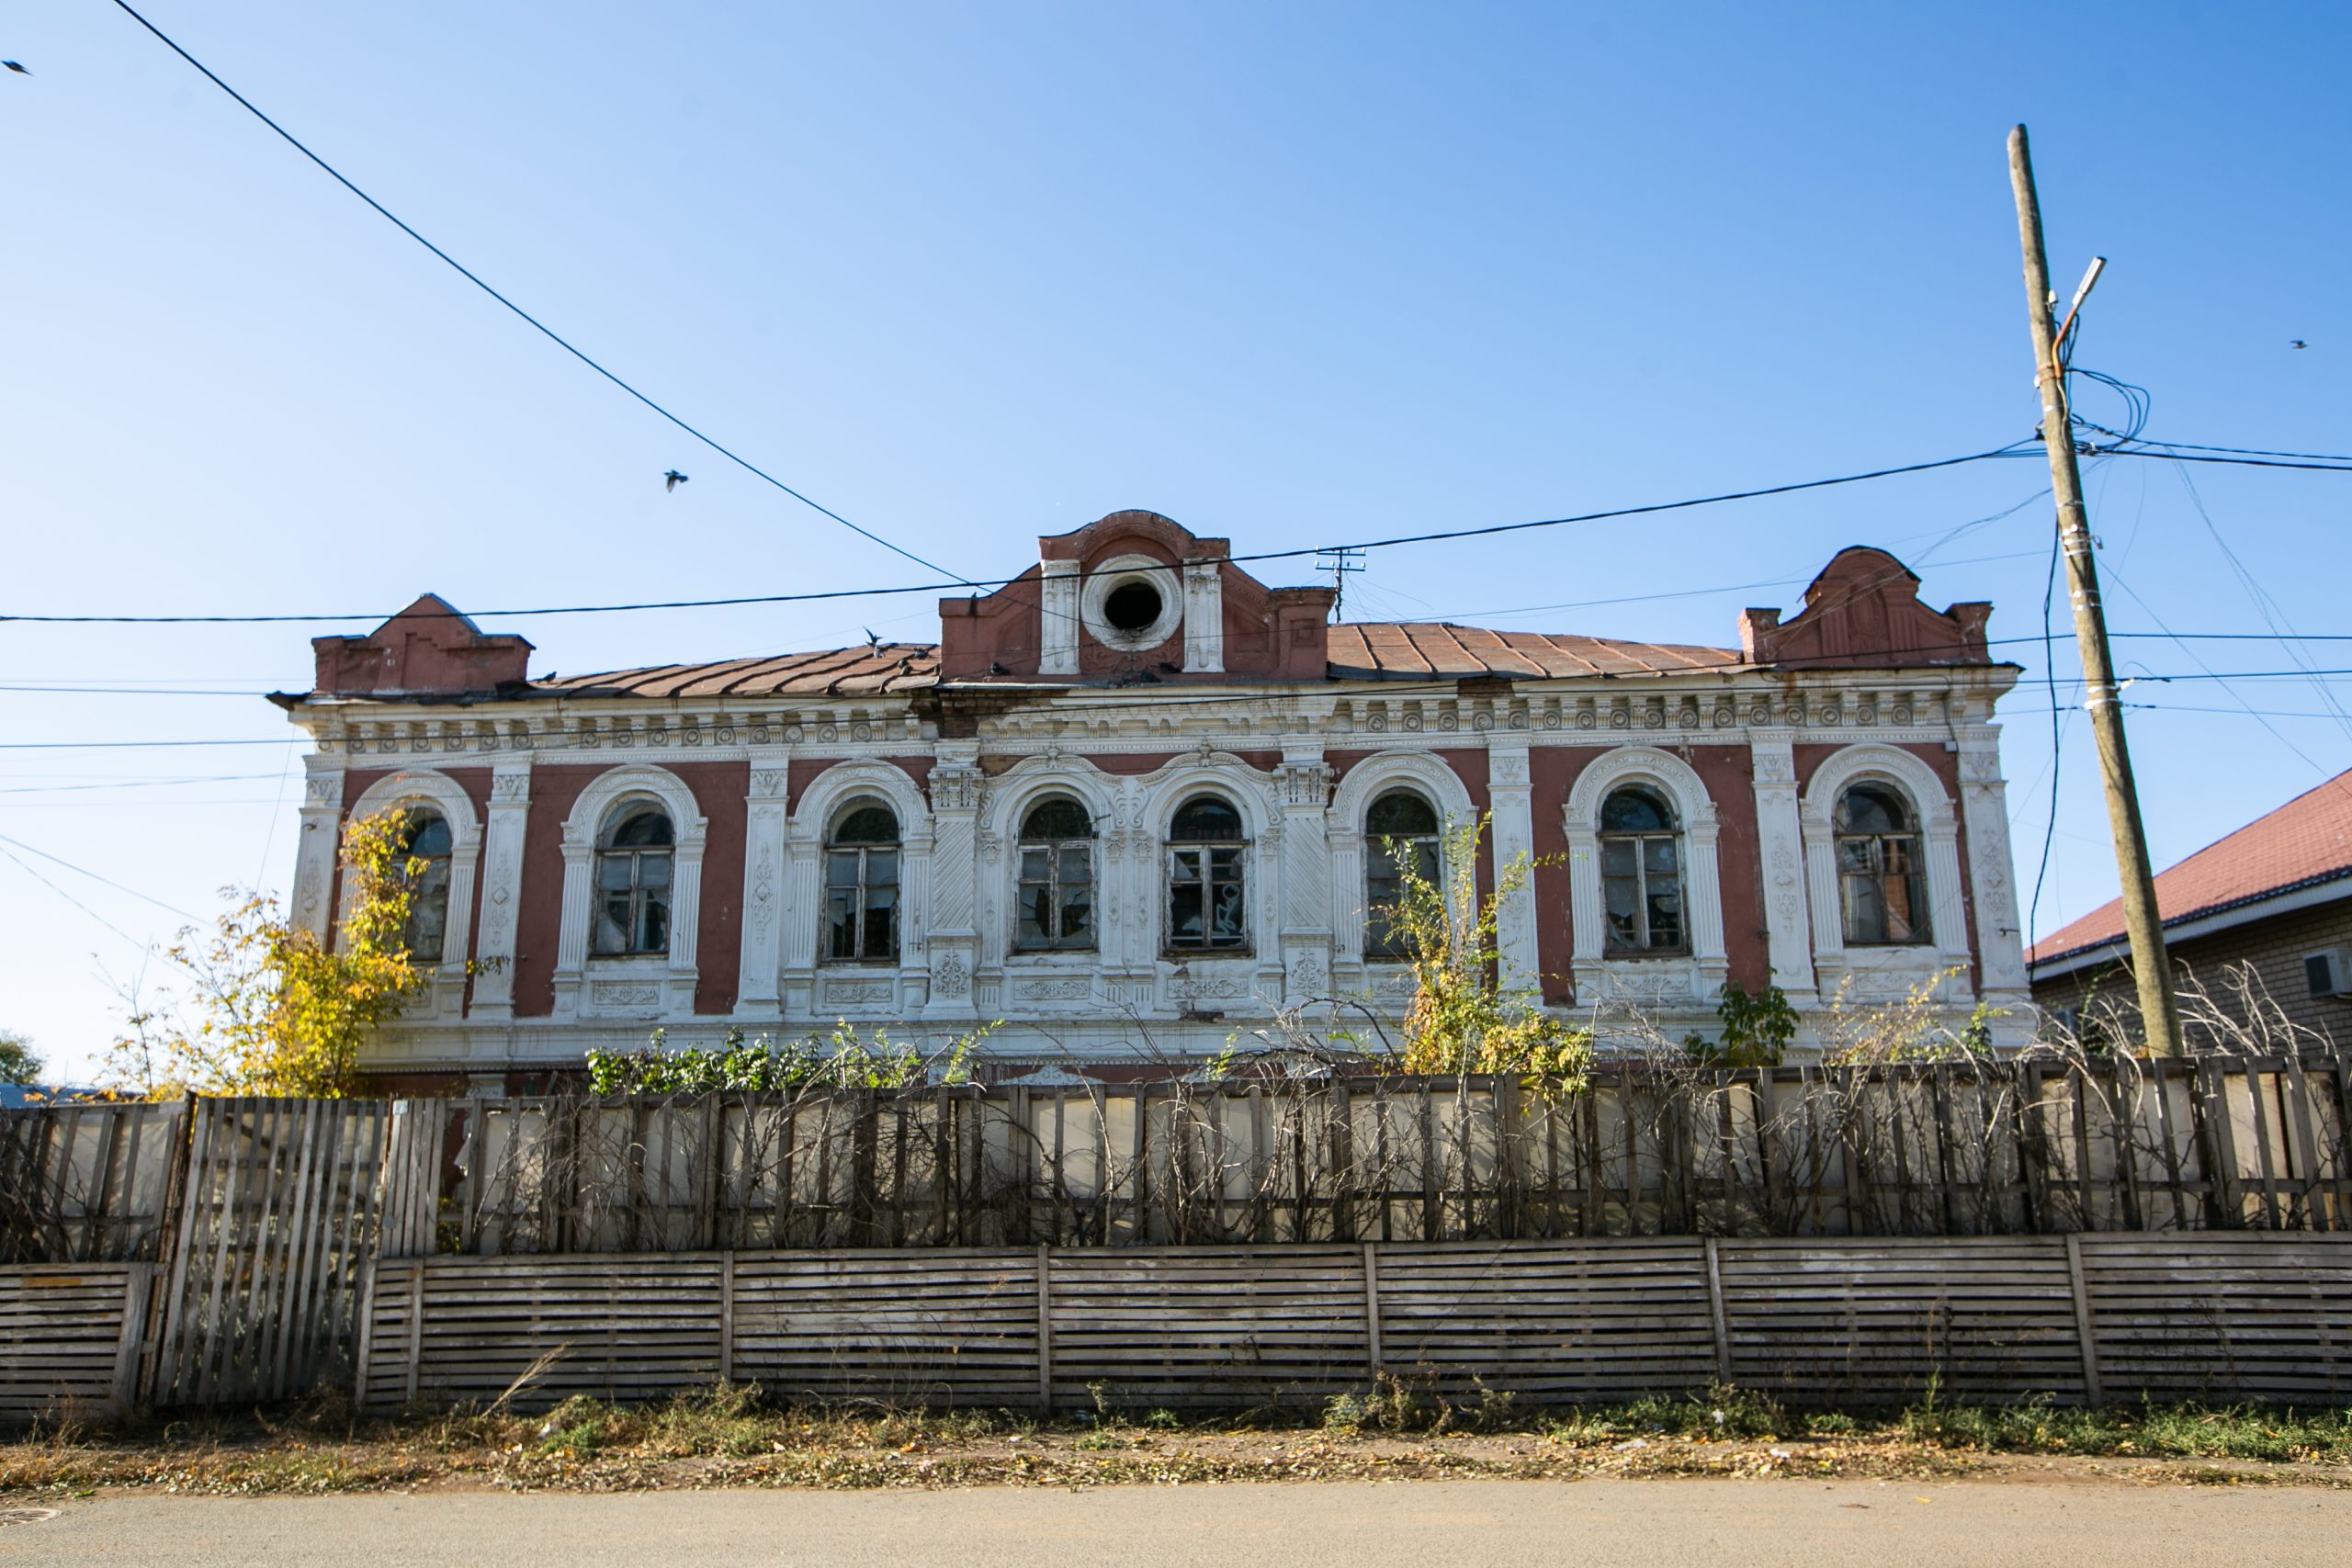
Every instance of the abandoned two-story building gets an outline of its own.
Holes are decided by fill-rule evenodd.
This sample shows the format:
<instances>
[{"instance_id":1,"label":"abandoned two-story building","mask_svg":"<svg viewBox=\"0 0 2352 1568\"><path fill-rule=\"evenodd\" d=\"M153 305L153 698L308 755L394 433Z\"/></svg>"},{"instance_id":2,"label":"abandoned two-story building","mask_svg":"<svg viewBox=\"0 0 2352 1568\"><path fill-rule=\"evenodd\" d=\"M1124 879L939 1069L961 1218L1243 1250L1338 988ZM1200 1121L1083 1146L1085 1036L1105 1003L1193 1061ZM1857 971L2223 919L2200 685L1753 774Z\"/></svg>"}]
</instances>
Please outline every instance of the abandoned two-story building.
<instances>
[{"instance_id":1,"label":"abandoned two-story building","mask_svg":"<svg viewBox=\"0 0 2352 1568\"><path fill-rule=\"evenodd\" d=\"M1041 541L1037 564L998 592L942 601L939 641L534 680L522 637L489 635L430 595L365 637L317 638L314 690L277 698L312 739L291 915L323 936L334 921L340 824L354 815L403 808L424 864L411 944L435 978L366 1066L382 1077L531 1081L664 1028L673 1043L714 1042L729 1025L786 1038L849 1023L922 1039L1004 1020L989 1046L1003 1063L1202 1059L1283 1004L1341 997L1400 1015L1412 991L1386 920L1400 852L1432 868L1446 824L1491 818L1481 881L1522 854L1536 870L1500 908L1501 969L1567 1016L1615 1000L1642 1006L1675 1032L1712 1025L1720 987L1778 984L1807 1016L1839 993L1887 999L1932 983L1943 1006L2009 1009L1997 1038L2030 1032L1995 710L2018 671L1988 658L1984 604L1928 609L1910 571L1879 549L1847 548L1815 581L1797 616L1747 610L1733 649L1433 625L1333 623L1329 588L1266 588L1233 561L1227 543L1133 510Z\"/></svg>"}]
</instances>

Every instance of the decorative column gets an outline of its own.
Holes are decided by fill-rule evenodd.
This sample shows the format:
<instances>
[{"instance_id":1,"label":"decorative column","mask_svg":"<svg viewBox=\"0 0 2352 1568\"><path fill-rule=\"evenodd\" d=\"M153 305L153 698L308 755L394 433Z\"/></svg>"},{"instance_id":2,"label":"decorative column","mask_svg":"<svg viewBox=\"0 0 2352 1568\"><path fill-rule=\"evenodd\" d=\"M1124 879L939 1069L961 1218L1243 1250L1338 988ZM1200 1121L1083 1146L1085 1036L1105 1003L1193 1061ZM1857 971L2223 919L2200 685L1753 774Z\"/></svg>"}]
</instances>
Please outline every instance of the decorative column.
<instances>
[{"instance_id":1,"label":"decorative column","mask_svg":"<svg viewBox=\"0 0 2352 1568\"><path fill-rule=\"evenodd\" d=\"M1967 840L1983 990L1996 998L2022 1003L2030 987L2016 887L2011 875L2012 855L1996 726L1973 724L1962 727L1959 758L1962 825Z\"/></svg>"},{"instance_id":2,"label":"decorative column","mask_svg":"<svg viewBox=\"0 0 2352 1568\"><path fill-rule=\"evenodd\" d=\"M293 924L324 943L328 937L344 798L345 758L340 753L313 752L304 757L306 774L291 903Z\"/></svg>"},{"instance_id":3,"label":"decorative column","mask_svg":"<svg viewBox=\"0 0 2352 1568\"><path fill-rule=\"evenodd\" d=\"M978 819L986 796L985 776L978 765L978 742L942 740L929 779L933 836L929 895L931 918L927 942L930 982L925 1017L966 1022L975 1016L974 976L979 964L978 923Z\"/></svg>"},{"instance_id":4,"label":"decorative column","mask_svg":"<svg viewBox=\"0 0 2352 1568\"><path fill-rule=\"evenodd\" d=\"M1222 604L1220 567L1214 561L1186 563L1182 570L1185 600L1183 618L1185 647L1184 670L1188 672L1221 672L1223 669Z\"/></svg>"},{"instance_id":5,"label":"decorative column","mask_svg":"<svg viewBox=\"0 0 2352 1568\"><path fill-rule=\"evenodd\" d=\"M780 1019L781 931L789 746L755 747L751 757L743 884L743 912L738 997L734 1016L743 1021L773 1022Z\"/></svg>"},{"instance_id":6,"label":"decorative column","mask_svg":"<svg viewBox=\"0 0 2352 1568\"><path fill-rule=\"evenodd\" d=\"M502 757L493 766L491 795L483 838L482 919L474 951L476 959L471 1015L491 1022L511 1021L517 926L522 891L522 865L527 821L532 756Z\"/></svg>"},{"instance_id":7,"label":"decorative column","mask_svg":"<svg viewBox=\"0 0 2352 1568\"><path fill-rule=\"evenodd\" d=\"M822 909L820 880L822 824L787 820L784 847L779 1004L786 1021L800 1024L814 1020L816 970Z\"/></svg>"},{"instance_id":8,"label":"decorative column","mask_svg":"<svg viewBox=\"0 0 2352 1568\"><path fill-rule=\"evenodd\" d=\"M1498 885L1504 869L1523 854L1532 860L1532 789L1528 745L1525 739L1498 731L1489 738L1488 785L1493 861ZM1532 874L1500 903L1497 931L1499 979L1505 988L1531 988L1539 984L1541 965L1533 886Z\"/></svg>"},{"instance_id":9,"label":"decorative column","mask_svg":"<svg viewBox=\"0 0 2352 1568\"><path fill-rule=\"evenodd\" d=\"M566 829L561 845L563 870L560 896L558 951L552 977L553 1015L561 1021L578 1017L591 933L591 880L593 873L593 843L588 835Z\"/></svg>"},{"instance_id":10,"label":"decorative column","mask_svg":"<svg viewBox=\"0 0 2352 1568\"><path fill-rule=\"evenodd\" d=\"M696 815L675 824L676 843L673 857L673 886L670 916L668 964L663 1009L666 1017L688 1018L694 1013L696 985L701 869L707 840L707 818Z\"/></svg>"},{"instance_id":11,"label":"decorative column","mask_svg":"<svg viewBox=\"0 0 2352 1568\"><path fill-rule=\"evenodd\" d=\"M1971 963L1968 914L1960 868L1959 823L1956 813L1946 813L1940 821L1931 819L1926 826L1925 837L1928 860L1927 868L1932 911L1930 934L1947 969L1958 967L1964 971ZM1965 991L1966 981L1941 986L1939 992Z\"/></svg>"},{"instance_id":12,"label":"decorative column","mask_svg":"<svg viewBox=\"0 0 2352 1568\"><path fill-rule=\"evenodd\" d=\"M1283 820L1280 884L1283 996L1291 1004L1329 994L1331 949L1329 850L1325 824L1334 772L1324 761L1319 741L1286 742L1275 780Z\"/></svg>"},{"instance_id":13,"label":"decorative column","mask_svg":"<svg viewBox=\"0 0 2352 1568\"><path fill-rule=\"evenodd\" d=\"M1040 644L1039 671L1041 674L1077 674L1080 625L1080 561L1048 558L1041 561Z\"/></svg>"},{"instance_id":14,"label":"decorative column","mask_svg":"<svg viewBox=\"0 0 2352 1568\"><path fill-rule=\"evenodd\" d=\"M900 1017L919 1016L929 1001L931 951L930 922L933 910L934 829L927 817L910 823L902 831L900 867L901 885L900 944L897 995L893 998Z\"/></svg>"},{"instance_id":15,"label":"decorative column","mask_svg":"<svg viewBox=\"0 0 2352 1568\"><path fill-rule=\"evenodd\" d=\"M2019 1048L2030 1042L2035 1029L2016 886L2012 874L2012 850L1998 748L1998 727L1988 724L1960 725L1959 767L1962 824L1968 846L1982 998L1992 1006L1995 1043Z\"/></svg>"},{"instance_id":16,"label":"decorative column","mask_svg":"<svg viewBox=\"0 0 2352 1568\"><path fill-rule=\"evenodd\" d=\"M1805 860L1794 770L1792 732L1779 728L1751 731L1751 762L1761 878L1764 895L1770 983L1780 986L1794 1006L1804 1009L1817 1000L1805 884Z\"/></svg>"}]
</instances>

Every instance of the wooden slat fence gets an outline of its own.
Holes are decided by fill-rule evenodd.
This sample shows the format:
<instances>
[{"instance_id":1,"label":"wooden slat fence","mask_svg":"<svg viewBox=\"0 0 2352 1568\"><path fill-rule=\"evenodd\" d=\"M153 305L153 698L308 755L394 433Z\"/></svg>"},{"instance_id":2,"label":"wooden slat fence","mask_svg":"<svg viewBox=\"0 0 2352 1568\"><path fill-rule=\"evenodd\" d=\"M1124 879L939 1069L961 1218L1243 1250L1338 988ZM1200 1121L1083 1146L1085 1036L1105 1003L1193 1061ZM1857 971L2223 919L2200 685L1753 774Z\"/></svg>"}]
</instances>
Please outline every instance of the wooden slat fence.
<instances>
[{"instance_id":1,"label":"wooden slat fence","mask_svg":"<svg viewBox=\"0 0 2352 1568\"><path fill-rule=\"evenodd\" d=\"M153 1264L101 1262L67 1265L0 1267L0 1427L119 1412L135 1403Z\"/></svg>"},{"instance_id":2,"label":"wooden slat fence","mask_svg":"<svg viewBox=\"0 0 2352 1568\"><path fill-rule=\"evenodd\" d=\"M1886 1406L1938 1394L1984 1402L2043 1396L2066 1404L2153 1397L2344 1404L2352 1394L2345 1310L2352 1302L2352 1238L2137 1234L1953 1241L1656 1239L1193 1248L1058 1248L400 1259L379 1263L359 1382L369 1406L470 1400L540 1409L575 1393L619 1400L652 1398L718 1381L755 1382L776 1395L911 1404L1182 1410L1312 1407L1390 1376L1419 1395L1470 1404L1505 1395L1525 1407L1690 1393L1723 1380L1771 1392L1793 1406Z\"/></svg>"},{"instance_id":3,"label":"wooden slat fence","mask_svg":"<svg viewBox=\"0 0 2352 1568\"><path fill-rule=\"evenodd\" d=\"M0 1265L40 1262L157 1261L176 1193L175 1181L187 1131L188 1100L161 1103L64 1105L56 1108L0 1112Z\"/></svg>"},{"instance_id":4,"label":"wooden slat fence","mask_svg":"<svg viewBox=\"0 0 2352 1568\"><path fill-rule=\"evenodd\" d=\"M2334 1056L1720 1071L1600 1069L1587 1092L1547 1097L1509 1077L933 1088L898 1091L645 1100L487 1099L431 1102L458 1154L441 1241L473 1255L821 1247L1285 1244L1639 1236L1941 1236L2245 1228L2335 1232L2352 1223L2345 1103L2352 1072Z\"/></svg>"},{"instance_id":5,"label":"wooden slat fence","mask_svg":"<svg viewBox=\"0 0 2352 1568\"><path fill-rule=\"evenodd\" d=\"M412 1253L430 1247L439 1118L381 1101L223 1099L198 1101L190 1132L185 1192L164 1287L149 1396L159 1404L204 1405L281 1398L348 1379L353 1361L362 1292L372 1277L379 1236Z\"/></svg>"}]
</instances>

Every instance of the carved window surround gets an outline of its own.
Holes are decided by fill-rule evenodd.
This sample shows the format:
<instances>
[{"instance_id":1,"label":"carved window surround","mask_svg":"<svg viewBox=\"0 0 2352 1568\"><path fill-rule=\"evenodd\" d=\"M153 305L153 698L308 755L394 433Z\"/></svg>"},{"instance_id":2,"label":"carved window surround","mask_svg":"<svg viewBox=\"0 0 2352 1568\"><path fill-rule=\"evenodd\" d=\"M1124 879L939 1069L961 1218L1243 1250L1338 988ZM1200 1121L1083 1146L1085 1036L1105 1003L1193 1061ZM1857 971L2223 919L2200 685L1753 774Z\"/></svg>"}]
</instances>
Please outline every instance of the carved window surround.
<instances>
[{"instance_id":1,"label":"carved window surround","mask_svg":"<svg viewBox=\"0 0 2352 1568\"><path fill-rule=\"evenodd\" d=\"M1933 768L1906 750L1882 744L1855 744L1835 752L1816 769L1802 797L1800 811L1812 919L1816 984L1826 998L1850 979L1850 992L1861 1000L1895 1000L1943 969L1961 968L1960 976L1939 987L1939 992L1953 999L1969 996L1970 947L1959 860L1959 827L1955 807ZM1838 796L1850 785L1866 781L1888 784L1901 792L1917 811L1926 849L1926 872L1931 942L1923 945L1846 948L1832 818Z\"/></svg>"},{"instance_id":2,"label":"carved window surround","mask_svg":"<svg viewBox=\"0 0 2352 1568\"><path fill-rule=\"evenodd\" d=\"M696 981L700 884L707 825L688 785L666 768L639 762L611 768L582 790L565 823L561 841L563 874L558 953L553 979L557 1017L685 1017L693 1013ZM594 854L599 835L615 812L636 800L658 805L669 815L674 836L669 948L666 956L591 957L588 953Z\"/></svg>"},{"instance_id":3,"label":"carved window surround","mask_svg":"<svg viewBox=\"0 0 2352 1568\"><path fill-rule=\"evenodd\" d=\"M1365 840L1364 824L1371 804L1392 788L1408 788L1428 798L1439 816L1442 834L1471 821L1477 814L1466 785L1444 761L1429 752L1395 750L1360 761L1349 769L1332 795L1326 829L1331 862L1331 918L1337 963L1364 966L1367 981L1400 967L1382 960L1366 964L1363 952L1366 925L1365 896L1367 856L1379 852Z\"/></svg>"},{"instance_id":4,"label":"carved window surround","mask_svg":"<svg viewBox=\"0 0 2352 1568\"><path fill-rule=\"evenodd\" d=\"M1694 768L1674 753L1651 747L1627 746L1602 754L1580 772L1564 805L1571 901L1572 975L1580 1003L1624 999L1645 1005L1710 1005L1728 973L1718 846L1719 824L1713 800ZM1609 956L1605 949L1606 926L1598 842L1600 807L1612 791L1630 783L1647 785L1668 798L1679 824L1684 852L1683 880L1690 952L1643 957Z\"/></svg>"},{"instance_id":5,"label":"carved window surround","mask_svg":"<svg viewBox=\"0 0 2352 1568\"><path fill-rule=\"evenodd\" d=\"M827 766L803 791L786 822L783 843L782 994L786 1017L897 1017L923 1004L928 987L935 834L930 804L905 770L870 758ZM823 962L822 864L828 831L845 807L862 796L879 799L895 814L899 832L899 939L897 963Z\"/></svg>"},{"instance_id":6,"label":"carved window surround","mask_svg":"<svg viewBox=\"0 0 2352 1568\"><path fill-rule=\"evenodd\" d=\"M390 809L427 808L438 813L448 825L453 838L442 961L433 969L426 992L403 1010L402 1018L413 1021L458 1019L463 1012L467 962L472 952L471 921L483 840L481 818L465 789L448 775L434 769L418 767L389 774L374 782L352 804L348 816L355 819ZM343 933L337 930L337 947L344 946Z\"/></svg>"}]
</instances>

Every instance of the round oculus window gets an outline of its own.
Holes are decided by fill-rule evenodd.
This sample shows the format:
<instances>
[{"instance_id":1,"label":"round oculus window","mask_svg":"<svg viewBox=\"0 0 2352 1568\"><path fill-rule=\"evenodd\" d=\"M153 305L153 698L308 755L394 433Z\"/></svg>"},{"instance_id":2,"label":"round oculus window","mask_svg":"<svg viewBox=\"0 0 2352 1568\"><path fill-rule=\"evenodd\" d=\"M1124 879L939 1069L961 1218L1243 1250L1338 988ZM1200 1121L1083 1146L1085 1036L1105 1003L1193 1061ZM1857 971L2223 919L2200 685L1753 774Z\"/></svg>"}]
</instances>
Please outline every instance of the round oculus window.
<instances>
[{"instance_id":1,"label":"round oculus window","mask_svg":"<svg viewBox=\"0 0 2352 1568\"><path fill-rule=\"evenodd\" d=\"M1144 632L1158 621L1162 612L1163 601L1158 589L1147 581L1131 581L1114 587L1106 597L1102 611L1104 620L1116 630L1131 635Z\"/></svg>"},{"instance_id":2,"label":"round oculus window","mask_svg":"<svg viewBox=\"0 0 2352 1568\"><path fill-rule=\"evenodd\" d=\"M1160 646L1176 633L1183 618L1182 588L1175 569L1144 555L1124 555L1101 562L1088 572L1080 592L1079 613L1085 631L1104 645L1130 655Z\"/></svg>"}]
</instances>

